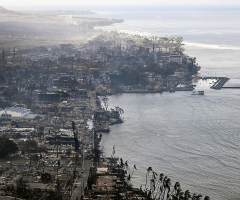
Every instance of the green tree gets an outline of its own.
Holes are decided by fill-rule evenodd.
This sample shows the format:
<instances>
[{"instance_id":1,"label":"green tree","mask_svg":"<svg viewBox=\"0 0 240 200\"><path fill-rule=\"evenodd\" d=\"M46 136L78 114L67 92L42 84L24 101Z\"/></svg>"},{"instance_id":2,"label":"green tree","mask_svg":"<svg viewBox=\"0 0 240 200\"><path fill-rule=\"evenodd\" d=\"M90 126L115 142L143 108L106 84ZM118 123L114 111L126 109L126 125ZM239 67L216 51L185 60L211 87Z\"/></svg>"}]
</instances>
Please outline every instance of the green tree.
<instances>
[{"instance_id":1,"label":"green tree","mask_svg":"<svg viewBox=\"0 0 240 200\"><path fill-rule=\"evenodd\" d=\"M5 137L0 136L0 157L5 157L9 155L17 152L18 150L18 148L16 144L12 141Z\"/></svg>"},{"instance_id":2,"label":"green tree","mask_svg":"<svg viewBox=\"0 0 240 200\"><path fill-rule=\"evenodd\" d=\"M37 149L38 147L37 142L34 140L27 140L21 144L19 144L19 149L23 152L21 153L29 152L34 149Z\"/></svg>"},{"instance_id":3,"label":"green tree","mask_svg":"<svg viewBox=\"0 0 240 200\"><path fill-rule=\"evenodd\" d=\"M38 131L37 136L41 139L42 136L44 136L44 126L40 126Z\"/></svg>"}]
</instances>

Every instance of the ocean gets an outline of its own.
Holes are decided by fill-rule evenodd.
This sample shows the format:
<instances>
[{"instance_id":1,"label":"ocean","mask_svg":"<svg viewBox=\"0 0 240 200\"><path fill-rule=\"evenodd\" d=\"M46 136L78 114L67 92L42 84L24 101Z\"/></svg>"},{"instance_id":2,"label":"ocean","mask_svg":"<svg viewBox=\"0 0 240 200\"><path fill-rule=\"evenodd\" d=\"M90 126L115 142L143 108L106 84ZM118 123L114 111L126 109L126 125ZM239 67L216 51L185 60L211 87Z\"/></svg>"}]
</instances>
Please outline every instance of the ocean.
<instances>
[{"instance_id":1,"label":"ocean","mask_svg":"<svg viewBox=\"0 0 240 200\"><path fill-rule=\"evenodd\" d=\"M240 200L240 191L239 187L240 179L240 89L226 89L216 90L210 89L211 81L202 80L196 83L198 89L205 91L205 95L191 95L190 91L156 94L122 94L109 96L110 107L119 106L124 110L123 118L125 123L116 125L110 127L110 133L103 133L103 138L101 144L105 156L111 156L114 144L116 151L115 156L129 162L130 172L135 164L137 168L133 175L132 182L134 187L144 187L147 168L151 167L158 174L162 173L172 179L172 186L176 181L180 182L183 191L188 190L192 193L200 193L204 196L209 195L211 200ZM231 86L240 86L240 7L233 7L175 6L153 7L149 6L145 7L75 7L57 8L69 10L84 10L88 9L98 13L87 17L96 17L124 19L123 23L115 24L111 26L97 27L94 28L109 31L119 31L134 34L163 36L178 35L184 38L185 54L197 58L197 62L201 67L200 76L222 76L230 78L227 84Z\"/></svg>"},{"instance_id":2,"label":"ocean","mask_svg":"<svg viewBox=\"0 0 240 200\"><path fill-rule=\"evenodd\" d=\"M226 89L216 90L210 89L212 81L201 80L195 84L197 88L205 91L205 96L193 95L187 91L182 92L155 94L122 94L109 96L110 107L119 106L124 110L124 123L112 126L109 133L104 133L101 145L106 156L110 156L114 145L116 150L115 156L128 161L131 169L136 163L137 169L134 173L132 182L135 187L144 186L147 168L152 167L155 172L164 174L171 178L173 185L178 180L183 190L189 190L193 193L200 193L204 196L208 195L212 200L235 200L240 199L240 191L239 187L240 179L240 127L239 123L240 117L240 89ZM122 8L93 10L100 13L93 17L120 18L126 20L122 23L104 27L95 28L110 31L117 31L148 36L157 35L157 36L174 35L183 36L185 53L197 58L197 62L201 67L200 76L222 76L230 78L227 86L240 86L240 9L228 7L189 7L173 8L169 7L163 8L159 7L133 8Z\"/></svg>"}]
</instances>

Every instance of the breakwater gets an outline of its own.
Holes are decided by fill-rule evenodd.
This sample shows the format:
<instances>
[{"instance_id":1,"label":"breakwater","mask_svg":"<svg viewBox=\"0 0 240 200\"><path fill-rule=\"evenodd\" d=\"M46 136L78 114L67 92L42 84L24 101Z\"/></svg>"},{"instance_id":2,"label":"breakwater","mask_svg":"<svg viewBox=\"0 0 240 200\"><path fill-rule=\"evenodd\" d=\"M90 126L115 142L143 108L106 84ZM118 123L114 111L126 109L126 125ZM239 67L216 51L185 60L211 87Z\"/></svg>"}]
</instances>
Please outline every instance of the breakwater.
<instances>
[{"instance_id":1,"label":"breakwater","mask_svg":"<svg viewBox=\"0 0 240 200\"><path fill-rule=\"evenodd\" d=\"M217 82L210 88L213 89L221 89L224 85L229 79L230 78L224 77L217 77Z\"/></svg>"},{"instance_id":2,"label":"breakwater","mask_svg":"<svg viewBox=\"0 0 240 200\"><path fill-rule=\"evenodd\" d=\"M223 87L221 88L228 89L240 89L240 87Z\"/></svg>"}]
</instances>

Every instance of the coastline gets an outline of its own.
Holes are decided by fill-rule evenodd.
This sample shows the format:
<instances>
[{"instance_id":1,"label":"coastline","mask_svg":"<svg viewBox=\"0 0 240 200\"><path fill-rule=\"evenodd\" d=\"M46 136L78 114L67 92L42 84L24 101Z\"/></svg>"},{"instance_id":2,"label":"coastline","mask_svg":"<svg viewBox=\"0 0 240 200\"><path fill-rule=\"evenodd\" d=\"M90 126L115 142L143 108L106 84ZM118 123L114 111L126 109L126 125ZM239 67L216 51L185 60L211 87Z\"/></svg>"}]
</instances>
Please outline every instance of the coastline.
<instances>
[{"instance_id":1,"label":"coastline","mask_svg":"<svg viewBox=\"0 0 240 200\"><path fill-rule=\"evenodd\" d=\"M8 49L12 49L14 46L18 49L27 49L39 46L43 46L50 47L61 44L66 43L66 38L70 38L71 43L78 45L84 42L90 38L96 37L98 35L103 31L100 30L95 30L94 27L97 26L107 26L111 25L115 23L121 23L124 21L121 19L114 19L100 18L76 16L69 15L68 11L66 15L56 15L59 13L52 11L47 11L39 14L40 11L29 11L25 13L24 11L18 12L9 10L2 8L0 11L0 22L2 25L0 28L1 34L0 38L0 42L1 48Z\"/></svg>"},{"instance_id":2,"label":"coastline","mask_svg":"<svg viewBox=\"0 0 240 200\"><path fill-rule=\"evenodd\" d=\"M103 154L99 149L99 144L100 144L103 132L98 136L97 131L94 131L95 144L96 152L95 156L96 162L94 167L90 169L89 179L93 180L87 183L91 183L84 191L83 195L83 199L91 197L92 199L94 195L100 197L107 194L110 195L114 200L113 196L118 195L119 191L132 191L130 196L138 195L138 198L141 194L142 199L157 199L156 195L165 196L165 192L163 193L152 187L151 186L151 182L147 182L150 180L155 180L156 188L161 186L161 184L165 184L164 181L160 182L157 181L158 178L165 177L163 180L171 181L168 176L166 176L162 173L159 174L152 169L152 167L148 167L146 177L146 181L145 186L138 188L133 187L131 183L131 179L134 178L133 174L134 169L138 170L135 164L132 169L128 167L128 161L124 164L121 165L120 163L125 163L120 159L115 157L115 144L113 147L113 151L111 157L100 156ZM112 186L108 181L104 188L99 182L99 180L101 184L103 179L106 183L105 176L110 182L112 176L115 176L121 174L121 181L117 181L117 183L125 183L120 185L117 184ZM189 198L192 197L202 197L202 195L194 193L192 195L188 190L187 194ZM180 183L176 181L175 185L169 185L169 187L180 188ZM173 188L170 196L176 197L180 194L175 193ZM209 196L205 196L204 199L206 200L210 200ZM151 175L153 177L157 176L157 178L150 179ZM124 173L120 173L119 170L123 170ZM115 186L117 189L116 191ZM92 170L95 169L95 171Z\"/></svg>"},{"instance_id":3,"label":"coastline","mask_svg":"<svg viewBox=\"0 0 240 200\"><path fill-rule=\"evenodd\" d=\"M195 86L197 86L193 84L193 80L196 78L193 78L192 83L192 84L184 86L181 86L181 81L176 84L177 86L169 88L164 88L160 90L139 89L125 90L122 89L118 91L111 91L110 89L108 90L109 92L104 91L103 95L112 95L124 93L159 93L168 92L172 93L176 91L191 91L195 90ZM232 86L233 87L228 87L224 86L229 80L231 78L225 77L197 77L197 80L213 80L217 81L209 88L217 90L225 88L240 88L240 87L236 87ZM101 96L101 93L98 94ZM179 84L180 86L178 86Z\"/></svg>"},{"instance_id":4,"label":"coastline","mask_svg":"<svg viewBox=\"0 0 240 200\"><path fill-rule=\"evenodd\" d=\"M226 127L227 127L226 133L224 133L223 138L227 140L232 146L232 140L231 142L232 137L236 137L234 135L234 133L238 131L234 129L236 122L234 125L232 119L234 118L229 118L230 124L232 124L232 126L228 128L226 123L225 125L224 123L225 118L221 113L223 113L224 113L225 116L226 111L228 111L233 104L234 104L235 108L239 108L238 107L237 103L236 106L234 103L236 99L238 99L238 94L237 94L235 99L229 99L232 98L230 97L235 95L235 91L225 91L226 95L227 93L231 93L231 95L228 95L227 99L232 100L227 103L227 104L224 102L225 96L220 97L221 96L221 92L219 91L212 91L214 92L209 92L211 97L212 98L208 100L213 102L213 98L215 103L213 104L217 105L218 103L219 107L219 110L223 108L227 106L227 109L225 110L221 110L221 112L220 114L218 113L211 117L205 113L201 116L203 118L200 118L199 123L201 123L204 119L208 118L208 116L211 119L208 121L212 121L213 122L206 128L206 132L209 132L210 134L209 128L212 123L216 123L215 122L214 119L217 119L218 121L218 126L215 127L211 130L215 130L213 132L218 130L218 127L221 127L223 131ZM194 89L192 88L177 88L177 90L174 88L170 88L168 89L164 89L160 91L152 91L145 89L147 90L140 90L142 91L137 90L122 92L118 92L121 93L157 93L166 92L185 91L190 91ZM203 104L202 103L207 103L202 101L201 103L202 104L198 103L198 98L196 98L195 102L197 105L195 108L194 105L196 104L190 105L193 106L193 107L194 108L187 113L192 113L197 115L193 115L193 120L199 116L200 116L201 110L205 110L206 107L209 107L207 106L203 107L199 107ZM229 89L236 88L240 88L238 87L224 87L225 82L222 86L221 84L224 82L218 81L220 82L214 84L214 86L215 88L212 87L212 89L231 88ZM211 80L212 78L217 79L225 78L227 79L229 78L223 77L200 77L198 78L203 80L205 79L209 79ZM205 131L203 131L199 133L199 138L200 136L202 140L203 139L206 137L209 137L209 135L203 136L203 135ZM178 137L177 141L178 140L179 140L184 136L180 135L171 135L168 137ZM217 101L218 99L214 99L214 97L213 96L214 94L220 98L222 98L222 101ZM222 159L221 160L221 161L225 161L225 157L223 157L219 158L217 154L216 160ZM44 38L39 38L38 44L42 44ZM217 73L221 74L226 75L226 73L222 73L221 69L219 67L219 71ZM238 109L235 109L231 111L233 116L237 110ZM186 144L186 145L183 149L184 152L188 146L188 144ZM219 140L218 136L212 135L212 137L214 137ZM232 192L234 191L229 190L230 187L235 188L231 186L228 186L228 190ZM212 111L214 112L216 109L216 107L213 107ZM224 57L226 61L228 58L229 57L221 56ZM233 182L234 178L228 178ZM206 141L203 145L208 144L208 141ZM112 92L114 93L109 93L109 95L113 94L114 95L116 93ZM174 126L175 125L175 121L171 124ZM226 192L223 187L222 192ZM206 65L210 64L211 59ZM196 140L193 140L189 142L191 143L195 141ZM215 74L214 73L214 72L211 73L211 70L209 74ZM198 144L194 146L197 148L198 148ZM206 148L211 145L206 145L205 148ZM107 123L106 128L107 126L109 127L109 123ZM165 131L164 127L163 125L163 130L160 131ZM193 133L195 133L194 130L197 130L193 128ZM230 175L228 174L229 177L232 177L230 172ZM19 41L17 40L19 39L15 39L15 42ZM204 97L204 99L207 99L209 97ZM218 151L222 147L218 148L219 149L215 151ZM206 161L207 160L203 160L204 164ZM89 134L94 134L91 132L89 132ZM227 143L225 147L229 146ZM215 181L221 183L221 179L220 181ZM188 123L186 126L187 127L189 127ZM108 127L108 131L105 132L109 132L109 128ZM230 160L228 164L232 162ZM189 123L190 124L193 122L191 121ZM219 64L215 66L220 66ZM229 136L228 134L230 133L231 135ZM213 151L212 151L209 153L213 153ZM171 175L171 173L169 173L167 174ZM71 66L71 63L68 65ZM231 105L228 103L231 102ZM198 127L198 124L195 126ZM210 159L209 162L210 163L211 163ZM191 163L189 164L192 164L192 162L190 161ZM221 168L223 167L224 170L224 168L222 165ZM211 182L213 179L209 181ZM223 185L226 183L225 181ZM199 187L201 188L203 185ZM85 32L86 30L82 31ZM206 73L204 74L208 74L209 73ZM231 77L231 73L230 76L228 77ZM178 93L177 95L174 96L178 96ZM224 128L223 123L225 126ZM182 126L181 124L179 127ZM153 137L157 138L156 136ZM224 142L219 142L221 143L225 142L223 141ZM64 40L60 41L63 42L63 41ZM13 43L9 44L12 45L12 44ZM225 103L223 104L222 102L223 102ZM95 109L93 108L92 108L93 110ZM197 141L199 141L198 138ZM224 174L224 173L225 172L221 173ZM186 180L184 179L183 179L181 180ZM224 117L219 117L222 116ZM97 130L96 133L98 132ZM186 138L188 137L187 135ZM237 195L236 193L235 196ZM215 75L216 76L216 72Z\"/></svg>"}]
</instances>

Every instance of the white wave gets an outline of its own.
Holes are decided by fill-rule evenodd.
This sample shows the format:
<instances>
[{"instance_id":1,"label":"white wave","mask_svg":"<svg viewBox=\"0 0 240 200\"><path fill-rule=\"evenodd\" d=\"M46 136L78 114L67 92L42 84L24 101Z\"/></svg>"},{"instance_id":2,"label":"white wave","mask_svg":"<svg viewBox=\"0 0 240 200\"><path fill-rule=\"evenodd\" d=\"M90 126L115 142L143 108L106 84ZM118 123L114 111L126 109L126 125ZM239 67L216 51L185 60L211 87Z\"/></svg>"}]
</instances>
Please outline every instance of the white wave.
<instances>
[{"instance_id":1,"label":"white wave","mask_svg":"<svg viewBox=\"0 0 240 200\"><path fill-rule=\"evenodd\" d=\"M138 34L137 35L145 36L149 36L153 35L148 32L142 32L134 30L118 30L121 32L130 34L134 35Z\"/></svg>"},{"instance_id":2,"label":"white wave","mask_svg":"<svg viewBox=\"0 0 240 200\"><path fill-rule=\"evenodd\" d=\"M113 13L108 12L96 11L96 14L94 15L109 15Z\"/></svg>"},{"instance_id":3,"label":"white wave","mask_svg":"<svg viewBox=\"0 0 240 200\"><path fill-rule=\"evenodd\" d=\"M240 47L235 46L223 45L218 45L208 44L196 43L188 42L184 42L185 45L190 46L202 48L208 49L212 49L227 50L240 50Z\"/></svg>"}]
</instances>

